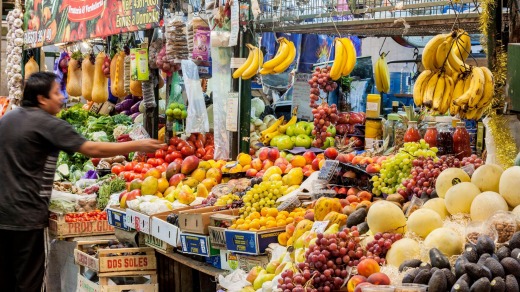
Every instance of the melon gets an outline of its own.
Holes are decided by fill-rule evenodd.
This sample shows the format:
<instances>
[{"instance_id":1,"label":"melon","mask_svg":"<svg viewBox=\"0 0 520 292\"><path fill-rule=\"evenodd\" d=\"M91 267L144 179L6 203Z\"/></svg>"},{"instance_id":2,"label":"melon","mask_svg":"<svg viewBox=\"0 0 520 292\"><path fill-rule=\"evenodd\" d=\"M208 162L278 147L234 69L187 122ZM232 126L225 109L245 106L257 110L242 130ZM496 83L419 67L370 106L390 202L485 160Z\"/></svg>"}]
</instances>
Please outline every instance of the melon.
<instances>
[{"instance_id":1,"label":"melon","mask_svg":"<svg viewBox=\"0 0 520 292\"><path fill-rule=\"evenodd\" d=\"M395 267L399 267L403 262L407 260L416 259L420 258L420 246L418 242L412 239L408 238L404 238L399 240L392 244L386 255L386 263Z\"/></svg>"},{"instance_id":2,"label":"melon","mask_svg":"<svg viewBox=\"0 0 520 292\"><path fill-rule=\"evenodd\" d=\"M434 230L443 226L443 222L439 214L433 210L424 208L415 211L410 215L408 219L407 224L408 231L413 232L423 238L425 238L428 234Z\"/></svg>"},{"instance_id":3,"label":"melon","mask_svg":"<svg viewBox=\"0 0 520 292\"><path fill-rule=\"evenodd\" d=\"M433 230L426 238L424 242L424 246L428 249L435 248L439 249L443 254L449 257L460 254L463 251L464 239L461 235L452 229L443 227Z\"/></svg>"},{"instance_id":4,"label":"melon","mask_svg":"<svg viewBox=\"0 0 520 292\"><path fill-rule=\"evenodd\" d=\"M463 213L468 214L470 213L471 205L476 196L481 193L479 188L473 184L469 182L463 182L458 184L451 187L446 193L445 200L446 208L450 214L454 214Z\"/></svg>"},{"instance_id":5,"label":"melon","mask_svg":"<svg viewBox=\"0 0 520 292\"><path fill-rule=\"evenodd\" d=\"M504 198L499 194L495 192L488 191L480 194L476 196L471 205L470 212L472 221L484 221L491 217L495 212L500 211L508 211L508 205Z\"/></svg>"},{"instance_id":6,"label":"melon","mask_svg":"<svg viewBox=\"0 0 520 292\"><path fill-rule=\"evenodd\" d=\"M520 204L520 166L513 166L504 171L500 179L499 186L499 192L504 198L509 205L514 208Z\"/></svg>"},{"instance_id":7,"label":"melon","mask_svg":"<svg viewBox=\"0 0 520 292\"><path fill-rule=\"evenodd\" d=\"M464 182L469 182L472 180L467 173L463 170L459 168L448 168L441 172L436 181L435 187L437 194L440 198L444 198L447 191L453 186L459 183Z\"/></svg>"},{"instance_id":8,"label":"melon","mask_svg":"<svg viewBox=\"0 0 520 292\"><path fill-rule=\"evenodd\" d=\"M445 201L443 198L435 198L427 201L422 207L424 209L430 209L438 213L443 220L448 216L450 215L446 208Z\"/></svg>"},{"instance_id":9,"label":"melon","mask_svg":"<svg viewBox=\"0 0 520 292\"><path fill-rule=\"evenodd\" d=\"M367 215L367 223L370 230L374 233L391 231L393 232L404 233L406 228L406 218L402 210L396 205L388 201L377 201L371 205Z\"/></svg>"},{"instance_id":10,"label":"melon","mask_svg":"<svg viewBox=\"0 0 520 292\"><path fill-rule=\"evenodd\" d=\"M495 192L499 192L499 186L500 178L504 170L499 165L493 164L485 164L476 169L471 178L471 182L477 186L483 192L490 191Z\"/></svg>"}]
</instances>

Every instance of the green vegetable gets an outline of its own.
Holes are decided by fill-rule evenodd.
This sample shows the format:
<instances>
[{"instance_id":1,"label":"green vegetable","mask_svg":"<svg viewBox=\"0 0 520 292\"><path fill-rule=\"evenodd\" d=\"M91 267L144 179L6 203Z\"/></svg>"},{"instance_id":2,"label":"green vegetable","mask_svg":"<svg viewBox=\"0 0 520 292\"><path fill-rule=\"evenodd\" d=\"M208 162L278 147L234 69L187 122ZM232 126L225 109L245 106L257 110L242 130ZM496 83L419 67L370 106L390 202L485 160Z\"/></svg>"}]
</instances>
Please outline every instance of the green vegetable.
<instances>
[{"instance_id":1,"label":"green vegetable","mask_svg":"<svg viewBox=\"0 0 520 292\"><path fill-rule=\"evenodd\" d=\"M67 177L68 177L70 173L69 170L69 168L67 164L62 164L57 167L57 172L62 175L60 176Z\"/></svg>"},{"instance_id":2,"label":"green vegetable","mask_svg":"<svg viewBox=\"0 0 520 292\"><path fill-rule=\"evenodd\" d=\"M130 117L126 115L122 114L120 114L112 116L114 123L120 125L120 124L125 125L131 125L132 123L132 121Z\"/></svg>"},{"instance_id":3,"label":"green vegetable","mask_svg":"<svg viewBox=\"0 0 520 292\"><path fill-rule=\"evenodd\" d=\"M105 181L100 187L98 192L97 207L98 209L103 210L107 205L111 195L115 193L120 192L126 189L126 184L125 180L115 176L111 176L108 180L106 179L101 179L98 181Z\"/></svg>"},{"instance_id":4,"label":"green vegetable","mask_svg":"<svg viewBox=\"0 0 520 292\"><path fill-rule=\"evenodd\" d=\"M51 200L49 204L49 210L51 210L54 212L62 213L66 213L75 212L75 203L65 200Z\"/></svg>"}]
</instances>

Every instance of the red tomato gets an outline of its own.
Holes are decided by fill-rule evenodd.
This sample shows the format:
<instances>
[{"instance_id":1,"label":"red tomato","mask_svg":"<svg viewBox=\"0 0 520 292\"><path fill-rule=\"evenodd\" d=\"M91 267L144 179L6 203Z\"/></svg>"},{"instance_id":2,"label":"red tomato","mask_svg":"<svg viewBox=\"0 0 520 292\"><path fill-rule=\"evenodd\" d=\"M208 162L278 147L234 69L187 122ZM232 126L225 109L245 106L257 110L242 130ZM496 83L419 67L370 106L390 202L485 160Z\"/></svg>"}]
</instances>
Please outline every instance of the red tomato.
<instances>
[{"instance_id":1,"label":"red tomato","mask_svg":"<svg viewBox=\"0 0 520 292\"><path fill-rule=\"evenodd\" d=\"M154 166L156 165L156 159L154 158L150 158L147 160L147 164Z\"/></svg>"},{"instance_id":2,"label":"red tomato","mask_svg":"<svg viewBox=\"0 0 520 292\"><path fill-rule=\"evenodd\" d=\"M125 168L121 165L117 165L113 166L111 170L112 172L113 173L117 175L119 175L119 173L121 173L124 169Z\"/></svg>"},{"instance_id":3,"label":"red tomato","mask_svg":"<svg viewBox=\"0 0 520 292\"><path fill-rule=\"evenodd\" d=\"M166 152L167 151L169 146L167 145L165 145L160 149Z\"/></svg>"},{"instance_id":4,"label":"red tomato","mask_svg":"<svg viewBox=\"0 0 520 292\"><path fill-rule=\"evenodd\" d=\"M207 154L201 158L206 161L213 159L213 155Z\"/></svg>"},{"instance_id":5,"label":"red tomato","mask_svg":"<svg viewBox=\"0 0 520 292\"><path fill-rule=\"evenodd\" d=\"M137 173L141 173L141 172L143 168L143 164L138 163L138 164L135 165L133 169L133 171Z\"/></svg>"},{"instance_id":6,"label":"red tomato","mask_svg":"<svg viewBox=\"0 0 520 292\"><path fill-rule=\"evenodd\" d=\"M195 141L195 145L197 149L204 148L204 144L203 141L198 139L198 140Z\"/></svg>"},{"instance_id":7,"label":"red tomato","mask_svg":"<svg viewBox=\"0 0 520 292\"><path fill-rule=\"evenodd\" d=\"M190 141L186 142L188 143L188 145L196 149L197 148L195 144L195 142Z\"/></svg>"},{"instance_id":8,"label":"red tomato","mask_svg":"<svg viewBox=\"0 0 520 292\"><path fill-rule=\"evenodd\" d=\"M163 158L156 158L156 162L155 166L161 165L166 162L165 161Z\"/></svg>"},{"instance_id":9,"label":"red tomato","mask_svg":"<svg viewBox=\"0 0 520 292\"><path fill-rule=\"evenodd\" d=\"M134 164L132 163L128 163L124 166L124 170L127 171L132 171L134 166Z\"/></svg>"},{"instance_id":10,"label":"red tomato","mask_svg":"<svg viewBox=\"0 0 520 292\"><path fill-rule=\"evenodd\" d=\"M169 145L167 149L167 153L171 153L176 150L176 147L172 145Z\"/></svg>"},{"instance_id":11,"label":"red tomato","mask_svg":"<svg viewBox=\"0 0 520 292\"><path fill-rule=\"evenodd\" d=\"M174 160L178 158L183 158L183 157L180 151L175 151L171 153L171 154L173 158L173 160Z\"/></svg>"},{"instance_id":12,"label":"red tomato","mask_svg":"<svg viewBox=\"0 0 520 292\"><path fill-rule=\"evenodd\" d=\"M150 170L150 168L148 168L144 167L141 172L143 174L144 174Z\"/></svg>"},{"instance_id":13,"label":"red tomato","mask_svg":"<svg viewBox=\"0 0 520 292\"><path fill-rule=\"evenodd\" d=\"M155 168L161 173L162 173L166 171L166 167L163 166L165 165L159 165Z\"/></svg>"},{"instance_id":14,"label":"red tomato","mask_svg":"<svg viewBox=\"0 0 520 292\"><path fill-rule=\"evenodd\" d=\"M181 139L177 137L172 137L171 139L170 137L169 144L169 145L174 147L176 148L179 143L180 143Z\"/></svg>"},{"instance_id":15,"label":"red tomato","mask_svg":"<svg viewBox=\"0 0 520 292\"><path fill-rule=\"evenodd\" d=\"M185 157L192 155L196 154L195 153L195 147L188 146L181 148L181 154Z\"/></svg>"},{"instance_id":16,"label":"red tomato","mask_svg":"<svg viewBox=\"0 0 520 292\"><path fill-rule=\"evenodd\" d=\"M129 182L133 180L132 179L133 173L131 172L125 172L124 177L125 180Z\"/></svg>"},{"instance_id":17,"label":"red tomato","mask_svg":"<svg viewBox=\"0 0 520 292\"><path fill-rule=\"evenodd\" d=\"M174 157L171 153L166 155L164 161L165 159L165 162L169 163L173 161L174 159Z\"/></svg>"},{"instance_id":18,"label":"red tomato","mask_svg":"<svg viewBox=\"0 0 520 292\"><path fill-rule=\"evenodd\" d=\"M169 163L166 162L161 165L164 166L166 170L167 166L168 168Z\"/></svg>"},{"instance_id":19,"label":"red tomato","mask_svg":"<svg viewBox=\"0 0 520 292\"><path fill-rule=\"evenodd\" d=\"M161 149L157 150L156 150L155 154L155 158L163 158L164 160L165 155L165 151Z\"/></svg>"},{"instance_id":20,"label":"red tomato","mask_svg":"<svg viewBox=\"0 0 520 292\"><path fill-rule=\"evenodd\" d=\"M197 149L195 154L198 158L202 158L206 153L206 152L204 148L201 148Z\"/></svg>"},{"instance_id":21,"label":"red tomato","mask_svg":"<svg viewBox=\"0 0 520 292\"><path fill-rule=\"evenodd\" d=\"M153 165L149 164L150 163L146 163L142 166L145 168L149 168L147 169L153 168Z\"/></svg>"}]
</instances>

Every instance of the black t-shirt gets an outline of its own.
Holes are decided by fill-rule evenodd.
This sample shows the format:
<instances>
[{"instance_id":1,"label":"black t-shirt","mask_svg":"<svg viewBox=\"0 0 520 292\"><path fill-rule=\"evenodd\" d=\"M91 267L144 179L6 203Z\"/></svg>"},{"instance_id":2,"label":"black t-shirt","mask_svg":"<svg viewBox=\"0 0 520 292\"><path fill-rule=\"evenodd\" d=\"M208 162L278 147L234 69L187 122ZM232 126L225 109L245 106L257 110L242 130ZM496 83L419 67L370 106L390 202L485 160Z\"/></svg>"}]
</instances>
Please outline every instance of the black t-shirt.
<instances>
[{"instance_id":1,"label":"black t-shirt","mask_svg":"<svg viewBox=\"0 0 520 292\"><path fill-rule=\"evenodd\" d=\"M37 107L21 107L7 113L0 121L0 229L15 230L27 230L40 229L48 226L48 208L59 152L61 150L71 153L77 152L81 146L86 140L74 130L72 126L65 121L61 120Z\"/></svg>"}]
</instances>

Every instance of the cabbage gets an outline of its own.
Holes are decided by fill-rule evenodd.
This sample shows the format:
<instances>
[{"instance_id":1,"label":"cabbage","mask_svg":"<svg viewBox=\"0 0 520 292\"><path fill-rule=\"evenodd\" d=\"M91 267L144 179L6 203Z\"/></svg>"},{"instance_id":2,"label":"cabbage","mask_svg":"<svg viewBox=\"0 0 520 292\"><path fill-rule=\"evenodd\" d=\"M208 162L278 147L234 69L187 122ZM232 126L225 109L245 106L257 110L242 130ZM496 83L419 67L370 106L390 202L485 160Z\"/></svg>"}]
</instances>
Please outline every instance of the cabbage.
<instances>
[{"instance_id":1,"label":"cabbage","mask_svg":"<svg viewBox=\"0 0 520 292\"><path fill-rule=\"evenodd\" d=\"M251 100L251 104L252 112L256 117L260 117L260 115L264 112L265 108L265 104L264 103L260 98L256 97Z\"/></svg>"}]
</instances>

